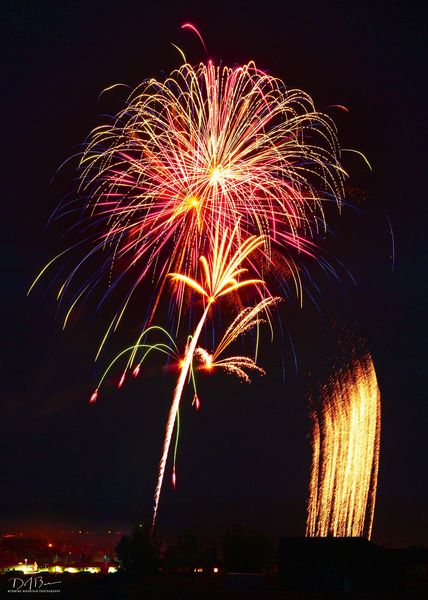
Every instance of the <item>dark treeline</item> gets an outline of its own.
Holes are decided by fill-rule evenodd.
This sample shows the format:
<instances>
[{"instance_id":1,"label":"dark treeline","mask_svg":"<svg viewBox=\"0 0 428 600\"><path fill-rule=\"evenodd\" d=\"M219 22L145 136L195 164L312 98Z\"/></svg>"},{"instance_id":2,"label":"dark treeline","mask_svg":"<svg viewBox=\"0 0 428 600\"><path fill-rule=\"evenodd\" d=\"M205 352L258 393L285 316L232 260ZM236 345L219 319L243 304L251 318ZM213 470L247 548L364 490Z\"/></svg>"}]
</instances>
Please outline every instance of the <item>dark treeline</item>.
<instances>
[{"instance_id":1,"label":"dark treeline","mask_svg":"<svg viewBox=\"0 0 428 600\"><path fill-rule=\"evenodd\" d=\"M165 544L155 535L151 535L150 529L144 524L136 524L129 535L124 535L115 548L118 562L122 571L130 573L153 574L160 571L183 573L190 573L198 569L209 570L220 567L226 571L262 573L274 565L275 549L273 541L264 533L239 525L229 527L224 533L221 543L218 547L212 544L201 542L194 532L188 531L179 534L171 543Z\"/></svg>"}]
</instances>

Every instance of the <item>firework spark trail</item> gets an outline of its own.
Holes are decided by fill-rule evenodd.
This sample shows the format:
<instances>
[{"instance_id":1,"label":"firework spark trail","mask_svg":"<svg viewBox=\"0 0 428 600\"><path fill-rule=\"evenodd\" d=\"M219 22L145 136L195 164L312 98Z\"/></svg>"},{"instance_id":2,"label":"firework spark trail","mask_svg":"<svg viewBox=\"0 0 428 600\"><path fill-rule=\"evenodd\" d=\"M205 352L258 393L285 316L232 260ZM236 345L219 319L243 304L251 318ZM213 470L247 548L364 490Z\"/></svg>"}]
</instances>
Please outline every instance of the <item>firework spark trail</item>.
<instances>
[{"instance_id":1,"label":"firework spark trail","mask_svg":"<svg viewBox=\"0 0 428 600\"><path fill-rule=\"evenodd\" d=\"M249 330L258 326L266 320L258 316L263 312L267 315L269 315L269 310L283 300L281 297L275 297L269 296L262 299L258 304L253 307L247 307L242 310L228 327L225 333L216 348L213 354L213 360L216 361L226 348L235 340ZM256 355L257 353L257 346L256 348Z\"/></svg>"},{"instance_id":2,"label":"firework spark trail","mask_svg":"<svg viewBox=\"0 0 428 600\"><path fill-rule=\"evenodd\" d=\"M255 371L263 375L266 374L265 370L257 365L251 358L243 356L234 356L215 361L213 358L205 349L198 347L195 351L195 355L199 358L202 364L202 369L209 371L211 371L216 368L220 368L231 374L235 375L240 379L251 384L251 380L245 370Z\"/></svg>"},{"instance_id":3,"label":"firework spark trail","mask_svg":"<svg viewBox=\"0 0 428 600\"><path fill-rule=\"evenodd\" d=\"M155 524L166 464L169 452L170 445L173 432L176 421L184 386L186 382L196 346L201 332L210 308L210 304L208 304L195 330L190 344L187 349L185 357L181 365L181 371L175 388L173 397L167 422L164 441L161 458L159 465L159 473L154 498L154 505L152 527L153 530ZM174 485L175 483L175 469L174 471Z\"/></svg>"},{"instance_id":4,"label":"firework spark trail","mask_svg":"<svg viewBox=\"0 0 428 600\"><path fill-rule=\"evenodd\" d=\"M134 377L138 377L142 365L148 356L154 352L158 352L174 359L178 361L179 357L178 353L178 349L172 337L164 328L157 326L152 326L142 331L134 344L118 353L108 365L101 376L96 387L90 399L90 403L95 403L98 397L100 388L112 369L120 360L128 355L128 358L120 379L118 387L122 387L126 374L130 371ZM166 337L166 342L147 343L147 338L154 332L159 333Z\"/></svg>"},{"instance_id":5,"label":"firework spark trail","mask_svg":"<svg viewBox=\"0 0 428 600\"><path fill-rule=\"evenodd\" d=\"M378 473L380 436L380 394L372 359L368 353L363 358L354 360L352 366L336 374L334 378L324 390L321 414L313 413L312 465L310 482L306 536L363 536L370 540L372 530Z\"/></svg>"},{"instance_id":6,"label":"firework spark trail","mask_svg":"<svg viewBox=\"0 0 428 600\"><path fill-rule=\"evenodd\" d=\"M201 368L210 371L216 368L221 368L236 375L241 379L249 383L251 381L244 369L255 371L265 375L265 371L257 365L255 361L248 357L242 356L234 356L218 360L219 357L230 344L239 337L255 327L266 321L258 315L262 312L267 313L268 309L282 301L282 297L273 297L269 296L261 301L253 307L246 307L241 311L227 329L221 340L212 354L200 347L197 347L194 354L198 357L202 364Z\"/></svg>"},{"instance_id":7,"label":"firework spark trail","mask_svg":"<svg viewBox=\"0 0 428 600\"><path fill-rule=\"evenodd\" d=\"M188 286L207 299L207 304L200 320L186 349L185 357L181 362L179 376L174 393L167 422L163 448L160 462L158 479L155 491L152 528L154 528L162 485L173 432L176 421L184 386L188 377L199 338L208 315L212 306L220 297L237 291L245 286L263 284L263 280L255 279L248 279L240 280L239 276L248 270L241 265L253 252L263 244L262 238L253 236L249 237L235 252L233 242L238 232L238 224L230 234L226 227L221 237L217 225L212 254L207 258L201 255L200 260L204 277L202 284L185 275L178 273L170 273L172 279Z\"/></svg>"}]
</instances>

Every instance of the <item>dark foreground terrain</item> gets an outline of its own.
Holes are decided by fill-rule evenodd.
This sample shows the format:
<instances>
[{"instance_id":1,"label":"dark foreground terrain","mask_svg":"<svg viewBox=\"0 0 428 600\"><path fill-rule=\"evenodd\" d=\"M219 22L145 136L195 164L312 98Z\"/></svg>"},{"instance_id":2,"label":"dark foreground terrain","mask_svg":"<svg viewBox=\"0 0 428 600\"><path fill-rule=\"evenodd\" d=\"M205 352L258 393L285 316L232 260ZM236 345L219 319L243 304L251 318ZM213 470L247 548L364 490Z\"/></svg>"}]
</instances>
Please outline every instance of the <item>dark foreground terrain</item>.
<instances>
[{"instance_id":1,"label":"dark foreground terrain","mask_svg":"<svg viewBox=\"0 0 428 600\"><path fill-rule=\"evenodd\" d=\"M291 591L280 589L276 576L268 577L255 587L247 587L231 582L225 574L211 575L161 575L154 577L125 577L121 574L107 575L77 574L61 574L56 576L49 574L39 574L40 579L32 578L32 591L28 589L30 583L27 576L22 576L16 572L0 576L0 585L1 597L33 597L85 600L125 600L129 599L152 600L286 600L427 600L428 590L426 580L407 584L405 588L381 592L307 592ZM21 581L27 584L21 586Z\"/></svg>"}]
</instances>

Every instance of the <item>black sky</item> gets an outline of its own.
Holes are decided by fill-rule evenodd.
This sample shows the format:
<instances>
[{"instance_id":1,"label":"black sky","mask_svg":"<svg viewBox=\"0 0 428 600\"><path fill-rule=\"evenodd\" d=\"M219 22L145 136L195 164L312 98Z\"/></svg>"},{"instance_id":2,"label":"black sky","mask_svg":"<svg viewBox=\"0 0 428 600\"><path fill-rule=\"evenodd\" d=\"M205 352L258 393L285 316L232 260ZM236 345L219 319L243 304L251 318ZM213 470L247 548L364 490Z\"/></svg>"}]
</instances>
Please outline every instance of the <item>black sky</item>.
<instances>
[{"instance_id":1,"label":"black sky","mask_svg":"<svg viewBox=\"0 0 428 600\"><path fill-rule=\"evenodd\" d=\"M303 534L310 458L307 391L322 373L321 364L333 332L345 327L364 336L375 363L382 395L382 440L378 495L373 538L392 545L428 543L428 524L426 362L426 49L425 44L426 16L417 2L272 2L154 3L106 0L89 2L2 2L3 171L2 182L2 413L0 422L1 526L64 520L101 524L128 524L149 514L172 379L156 372L118 393L112 390L93 408L86 403L94 381L93 357L105 316L89 308L63 333L55 314L54 292L43 285L28 299L25 292L38 270L66 243L60 240L61 226L44 227L62 195L61 186L49 183L61 163L78 149L91 128L103 122L102 114L121 109L121 96L97 99L101 89L118 81L134 86L147 77L161 77L181 63L172 41L184 49L191 63L205 58L197 38L179 27L188 20L200 28L212 58L231 65L254 59L260 67L311 94L319 110L336 103L349 107L349 114L334 113L342 147L364 151L374 168L371 174L355 156L344 158L358 207L332 218L335 236L323 242L328 254L335 259L340 281L324 276L314 265L313 278L321 291L316 296L319 312L307 298L301 311L292 295L281 313L285 328L294 343L299 367L295 370L290 343L282 344L287 377L284 385L278 343L264 348L262 359L269 375L247 387L224 377L201 382L202 409L199 414L184 406L179 461L179 487L173 493L167 480L160 507L160 524L167 532L194 526L208 533L240 519L277 534ZM386 213L393 224L396 256L393 269L390 233ZM137 321L123 328L123 339L133 339ZM339 265L339 259L356 279L356 286Z\"/></svg>"}]
</instances>

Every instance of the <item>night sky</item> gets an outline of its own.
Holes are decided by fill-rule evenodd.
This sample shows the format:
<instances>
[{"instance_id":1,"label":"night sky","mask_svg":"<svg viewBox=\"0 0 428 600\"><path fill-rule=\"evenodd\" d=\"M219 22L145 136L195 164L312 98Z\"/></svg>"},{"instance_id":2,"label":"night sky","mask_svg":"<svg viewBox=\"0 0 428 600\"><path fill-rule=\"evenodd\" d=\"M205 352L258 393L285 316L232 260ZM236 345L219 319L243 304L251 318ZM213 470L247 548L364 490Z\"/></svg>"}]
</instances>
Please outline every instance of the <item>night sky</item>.
<instances>
[{"instance_id":1,"label":"night sky","mask_svg":"<svg viewBox=\"0 0 428 600\"><path fill-rule=\"evenodd\" d=\"M79 150L89 131L122 107L123 94L98 97L102 89L119 81L133 87L149 76L159 78L180 65L180 58L170 41L182 47L192 64L204 59L204 51L194 34L179 29L188 20L202 31L211 58L232 66L253 59L262 68L311 94L319 110L327 110L337 123L341 147L362 150L374 168L372 174L358 157L344 153L343 162L349 172L348 195L355 205L339 217L335 209L329 209L333 234L320 241L338 276L328 276L314 263L305 263L311 274L302 310L292 292L280 312L284 333L271 345L264 339L261 363L269 373L248 386L221 375L200 379L201 411L194 413L189 392L183 404L177 491L172 490L168 473L160 503L159 530L172 533L190 527L205 535L215 535L231 523L242 522L278 535L304 535L305 505L310 465L308 394L324 377L326 358L337 336L363 336L374 360L382 396L382 435L379 480L373 540L392 545L428 544L427 428L426 263L426 16L415 2L261 2L253 7L247 2L135 2L103 1L2 2L2 143L2 347L0 530L67 523L93 527L127 527L150 514L164 427L175 378L156 368L120 391L110 387L94 407L87 404L95 382L94 356L107 316L90 301L64 333L57 315L54 288L47 277L28 299L25 292L42 266L68 244L62 222L46 227L46 221L64 194L64 176L50 183L61 162ZM139 330L138 313L135 309L104 357L111 356ZM325 108L333 103L347 106L349 114ZM149 290L142 288L139 295L143 307ZM395 261L389 221L394 231Z\"/></svg>"}]
</instances>

